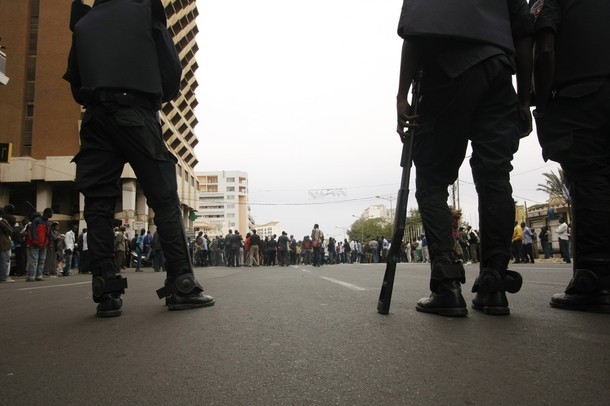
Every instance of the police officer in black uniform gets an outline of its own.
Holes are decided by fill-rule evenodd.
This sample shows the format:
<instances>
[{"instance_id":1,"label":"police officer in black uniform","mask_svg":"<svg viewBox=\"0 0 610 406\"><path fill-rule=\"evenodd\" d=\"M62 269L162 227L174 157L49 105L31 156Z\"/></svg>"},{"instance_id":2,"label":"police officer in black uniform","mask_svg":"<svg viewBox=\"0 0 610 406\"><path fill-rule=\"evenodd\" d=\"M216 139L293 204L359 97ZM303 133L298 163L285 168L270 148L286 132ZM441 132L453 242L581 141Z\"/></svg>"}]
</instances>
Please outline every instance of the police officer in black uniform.
<instances>
[{"instance_id":1,"label":"police officer in black uniform","mask_svg":"<svg viewBox=\"0 0 610 406\"><path fill-rule=\"evenodd\" d=\"M520 289L522 281L519 273L507 270L515 214L509 177L513 155L517 150L520 137L531 132L529 93L531 81L533 20L525 0L482 1L404 0L398 31L399 35L404 39L397 101L398 133L403 138L407 126L418 125L414 141L413 160L416 167L416 195L428 241L431 260L430 297L421 299L415 308L419 311L449 316L466 316L468 312L459 284L465 283L465 271L453 250L451 212L447 203L449 186L455 182L470 139L473 151L470 163L478 196L481 239L480 273L472 288L476 295L471 306L488 314L510 314L505 291L515 293ZM410 115L408 92L412 80L419 69L423 69L422 96L417 118ZM512 75L517 72L518 96L512 86Z\"/></svg>"},{"instance_id":2,"label":"police officer in black uniform","mask_svg":"<svg viewBox=\"0 0 610 406\"><path fill-rule=\"evenodd\" d=\"M536 16L536 55L535 60L536 122L544 159L559 162L567 178L572 206L571 234L574 246L573 276L564 293L552 295L550 305L555 308L610 313L610 54L606 51L610 40L610 26L607 21L610 14L610 0L545 0L533 2L532 9Z\"/></svg>"},{"instance_id":3,"label":"police officer in black uniform","mask_svg":"<svg viewBox=\"0 0 610 406\"><path fill-rule=\"evenodd\" d=\"M127 285L126 280L117 275L114 262L112 224L117 199L122 195L120 177L125 163L129 163L135 172L146 196L148 205L153 209L162 247L166 257L167 278L164 287L156 291L160 299L165 297L169 310L176 310L210 306L215 303L213 296L202 295L203 289L194 277L182 217L175 172L176 159L168 150L163 140L158 112L162 103L172 100L179 92L182 69L178 55L167 27L164 8L160 0L97 0L91 9L80 0L75 0L72 4L70 27L74 35L65 79L70 82L73 95L78 103L86 107L80 133L81 147L75 159L77 188L85 197L84 215L88 228L88 242L93 276L92 289L98 317L120 316L122 309L122 295Z\"/></svg>"}]
</instances>

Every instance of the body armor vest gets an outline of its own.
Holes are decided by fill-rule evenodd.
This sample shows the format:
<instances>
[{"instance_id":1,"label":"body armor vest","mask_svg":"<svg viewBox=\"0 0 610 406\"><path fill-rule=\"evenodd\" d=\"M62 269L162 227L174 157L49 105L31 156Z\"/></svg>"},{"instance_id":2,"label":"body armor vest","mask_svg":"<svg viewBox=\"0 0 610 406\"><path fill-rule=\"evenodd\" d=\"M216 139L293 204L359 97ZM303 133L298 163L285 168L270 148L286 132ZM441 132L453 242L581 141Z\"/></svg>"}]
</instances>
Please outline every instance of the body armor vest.
<instances>
[{"instance_id":1,"label":"body armor vest","mask_svg":"<svg viewBox=\"0 0 610 406\"><path fill-rule=\"evenodd\" d=\"M514 55L514 48L508 6L505 0L404 0L398 28L398 35L404 39L421 36L442 37L486 43L497 46Z\"/></svg>"},{"instance_id":2,"label":"body armor vest","mask_svg":"<svg viewBox=\"0 0 610 406\"><path fill-rule=\"evenodd\" d=\"M610 76L610 55L606 48L610 42L610 25L608 25L608 17L610 17L610 0L561 0L562 17L557 32L556 43L555 84L560 86L573 81L593 77Z\"/></svg>"},{"instance_id":3,"label":"body armor vest","mask_svg":"<svg viewBox=\"0 0 610 406\"><path fill-rule=\"evenodd\" d=\"M98 4L75 24L74 30L82 88L81 92L87 94L98 88L108 88L139 91L157 95L162 95L162 82L155 40L153 36L151 8L149 1L114 1Z\"/></svg>"}]
</instances>

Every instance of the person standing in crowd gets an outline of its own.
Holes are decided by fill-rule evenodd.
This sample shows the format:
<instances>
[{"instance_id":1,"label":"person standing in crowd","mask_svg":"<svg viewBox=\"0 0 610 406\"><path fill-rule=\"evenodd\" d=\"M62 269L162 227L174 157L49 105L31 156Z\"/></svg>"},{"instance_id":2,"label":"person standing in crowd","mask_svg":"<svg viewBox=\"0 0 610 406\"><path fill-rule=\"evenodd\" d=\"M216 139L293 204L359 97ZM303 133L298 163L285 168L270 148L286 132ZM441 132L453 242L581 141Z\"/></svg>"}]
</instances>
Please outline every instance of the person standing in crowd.
<instances>
[{"instance_id":1,"label":"person standing in crowd","mask_svg":"<svg viewBox=\"0 0 610 406\"><path fill-rule=\"evenodd\" d=\"M77 226L71 226L69 230L65 233L64 240L65 244L64 259L63 276L70 276L72 267L72 261L75 249L76 238L76 234Z\"/></svg>"},{"instance_id":2,"label":"person standing in crowd","mask_svg":"<svg viewBox=\"0 0 610 406\"><path fill-rule=\"evenodd\" d=\"M198 234L195 239L194 246L194 262L195 266L199 267L204 265L204 249L205 243L202 231L199 231Z\"/></svg>"},{"instance_id":3,"label":"person standing in crowd","mask_svg":"<svg viewBox=\"0 0 610 406\"><path fill-rule=\"evenodd\" d=\"M610 2L606 0L545 0L534 4L533 11L537 15L536 26L535 90L537 102L535 114L543 159L559 162L566 177L572 206L573 276L564 293L552 295L550 305L555 308L610 313L610 232L610 168L610 54L604 49L610 41L610 26L607 21L610 11ZM570 262L567 253L567 225L562 221L560 239L563 260Z\"/></svg>"},{"instance_id":4,"label":"person standing in crowd","mask_svg":"<svg viewBox=\"0 0 610 406\"><path fill-rule=\"evenodd\" d=\"M229 267L233 267L235 263L234 251L232 249L232 243L234 235L233 236L233 231L230 229L225 237L225 247L227 262L227 266Z\"/></svg>"},{"instance_id":5,"label":"person standing in crowd","mask_svg":"<svg viewBox=\"0 0 610 406\"><path fill-rule=\"evenodd\" d=\"M289 257L290 257L289 262L292 266L297 264L297 251L298 243L294 237L294 235L290 235L289 240Z\"/></svg>"},{"instance_id":6,"label":"person standing in crowd","mask_svg":"<svg viewBox=\"0 0 610 406\"><path fill-rule=\"evenodd\" d=\"M318 224L314 224L311 234L311 238L313 247L313 263L314 267L320 267L324 253L322 246L324 239L324 234L320 228Z\"/></svg>"},{"instance_id":7,"label":"person standing in crowd","mask_svg":"<svg viewBox=\"0 0 610 406\"><path fill-rule=\"evenodd\" d=\"M79 0L73 0L70 22L73 40L64 77L70 84L75 101L86 107L80 131L80 150L74 158L76 165L76 186L85 198L84 217L90 232L89 242L93 276L92 289L98 317L119 317L122 311L122 295L127 287L126 279L117 274L112 223L116 201L122 196L119 180L126 162L131 165L155 215L154 220L158 230L166 258L167 276L163 287L156 291L159 298L165 298L170 311L210 306L215 303L214 297L203 295L203 289L194 276L188 248L176 178L176 160L168 150L163 139L159 113L162 103L171 101L179 94L182 69L180 58L167 27L167 19L162 1L114 0L96 1L91 8Z\"/></svg>"},{"instance_id":8,"label":"person standing in crowd","mask_svg":"<svg viewBox=\"0 0 610 406\"><path fill-rule=\"evenodd\" d=\"M523 254L522 258L525 263L532 262L530 263L535 263L534 257L533 246L533 234L530 228L526 224L525 222L521 222L521 227L523 231Z\"/></svg>"},{"instance_id":9,"label":"person standing in crowd","mask_svg":"<svg viewBox=\"0 0 610 406\"><path fill-rule=\"evenodd\" d=\"M276 265L277 257L277 245L276 236L274 233L268 241L267 240L266 249L267 259L266 264L269 266L274 266Z\"/></svg>"},{"instance_id":10,"label":"person standing in crowd","mask_svg":"<svg viewBox=\"0 0 610 406\"><path fill-rule=\"evenodd\" d=\"M50 226L48 220L53 216L53 212L51 208L45 208L42 215L38 212L32 214L32 220L29 228L27 237L28 255L28 269L26 281L30 282L37 281L42 281L47 250L49 243Z\"/></svg>"},{"instance_id":11,"label":"person standing in crowd","mask_svg":"<svg viewBox=\"0 0 610 406\"><path fill-rule=\"evenodd\" d=\"M57 273L57 266L58 258L57 254L58 250L58 240L60 235L59 230L59 222L52 222L50 228L48 239L49 241L45 258L44 275L49 276L54 278L58 276Z\"/></svg>"},{"instance_id":12,"label":"person standing in crowd","mask_svg":"<svg viewBox=\"0 0 610 406\"><path fill-rule=\"evenodd\" d=\"M470 258L472 263L477 263L478 261L478 236L474 229L469 225L467 228L468 244L470 251Z\"/></svg>"},{"instance_id":13,"label":"person standing in crowd","mask_svg":"<svg viewBox=\"0 0 610 406\"><path fill-rule=\"evenodd\" d=\"M164 265L165 263L165 258L161 244L158 230L156 230L153 235L152 243L151 244L153 259L153 268L155 272L165 271Z\"/></svg>"},{"instance_id":14,"label":"person standing in crowd","mask_svg":"<svg viewBox=\"0 0 610 406\"><path fill-rule=\"evenodd\" d=\"M556 234L557 234L560 252L561 258L562 256L563 263L571 263L569 245L570 235L569 231L569 227L564 218L560 217L558 220L559 224L555 230Z\"/></svg>"},{"instance_id":15,"label":"person standing in crowd","mask_svg":"<svg viewBox=\"0 0 610 406\"><path fill-rule=\"evenodd\" d=\"M259 247L261 243L260 236L257 234L256 229L253 229L251 233L250 240L250 254L248 260L248 266L259 266Z\"/></svg>"},{"instance_id":16,"label":"person standing in crowd","mask_svg":"<svg viewBox=\"0 0 610 406\"><path fill-rule=\"evenodd\" d=\"M16 281L10 277L10 265L11 243L11 236L13 232L13 227L7 219L4 209L0 207L0 283L11 283Z\"/></svg>"},{"instance_id":17,"label":"person standing in crowd","mask_svg":"<svg viewBox=\"0 0 610 406\"><path fill-rule=\"evenodd\" d=\"M150 259L151 251L152 253L151 247L152 239L152 235L148 229L143 237L143 254L144 260L148 262Z\"/></svg>"},{"instance_id":18,"label":"person standing in crowd","mask_svg":"<svg viewBox=\"0 0 610 406\"><path fill-rule=\"evenodd\" d=\"M313 246L311 238L312 237L305 235L302 242L303 260L303 264L306 265L311 265L312 263L312 254Z\"/></svg>"},{"instance_id":19,"label":"person standing in crowd","mask_svg":"<svg viewBox=\"0 0 610 406\"><path fill-rule=\"evenodd\" d=\"M136 238L135 250L136 258L135 272L144 272L141 268L143 255L144 255L144 239L146 231L144 228L142 228Z\"/></svg>"},{"instance_id":20,"label":"person standing in crowd","mask_svg":"<svg viewBox=\"0 0 610 406\"><path fill-rule=\"evenodd\" d=\"M403 141L408 135L405 129L417 125L417 132L414 138L413 160L416 170L416 196L429 245L431 261L430 296L419 301L416 307L418 311L448 316L466 316L468 312L460 285L465 282L465 269L453 251L452 226L452 213L447 204L449 186L455 182L470 139L472 150L470 163L478 196L481 237L481 258L479 275L474 284L473 308L488 314L510 314L505 292L517 292L523 283L519 274L508 270L512 225L515 218L514 203L509 177L513 155L517 150L520 136L528 135L531 130L530 100L533 21L526 0L479 2L429 2L425 0L404 0L398 33L404 39L397 100L397 131ZM416 117L412 114L407 95L412 81L420 70L424 72L421 81L421 104ZM512 83L512 74L517 72L517 95ZM458 20L463 24L447 24Z\"/></svg>"},{"instance_id":21,"label":"person standing in crowd","mask_svg":"<svg viewBox=\"0 0 610 406\"><path fill-rule=\"evenodd\" d=\"M90 265L89 247L88 240L88 229L84 227L81 234L80 232L79 238L77 242L79 256L79 264L78 268L79 270L79 274L88 274L91 272Z\"/></svg>"},{"instance_id":22,"label":"person standing in crowd","mask_svg":"<svg viewBox=\"0 0 610 406\"><path fill-rule=\"evenodd\" d=\"M26 259L27 255L26 238L27 233L26 228L29 223L29 219L25 218L20 222L16 222L13 228L12 239L14 245L15 265L15 270L14 274L17 276L22 276L26 274Z\"/></svg>"},{"instance_id":23,"label":"person standing in crowd","mask_svg":"<svg viewBox=\"0 0 610 406\"><path fill-rule=\"evenodd\" d=\"M244 240L239 231L235 230L233 233L233 237L231 240L231 250L233 257L233 266L241 266L243 263L243 258Z\"/></svg>"},{"instance_id":24,"label":"person standing in crowd","mask_svg":"<svg viewBox=\"0 0 610 406\"><path fill-rule=\"evenodd\" d=\"M541 229L539 236L539 239L541 243L542 249L544 256L545 259L548 259L552 257L552 254L550 245L549 240L548 227L544 226Z\"/></svg>"},{"instance_id":25,"label":"person standing in crowd","mask_svg":"<svg viewBox=\"0 0 610 406\"><path fill-rule=\"evenodd\" d=\"M115 238L114 242L115 252L115 261L117 273L120 273L122 269L124 269L126 250L126 246L125 242L126 238L124 233L126 227L122 226L115 228Z\"/></svg>"},{"instance_id":26,"label":"person standing in crowd","mask_svg":"<svg viewBox=\"0 0 610 406\"><path fill-rule=\"evenodd\" d=\"M513 233L511 242L512 248L512 254L514 258L514 264L525 262L523 259L523 230L519 224L516 220L514 223Z\"/></svg>"}]
</instances>

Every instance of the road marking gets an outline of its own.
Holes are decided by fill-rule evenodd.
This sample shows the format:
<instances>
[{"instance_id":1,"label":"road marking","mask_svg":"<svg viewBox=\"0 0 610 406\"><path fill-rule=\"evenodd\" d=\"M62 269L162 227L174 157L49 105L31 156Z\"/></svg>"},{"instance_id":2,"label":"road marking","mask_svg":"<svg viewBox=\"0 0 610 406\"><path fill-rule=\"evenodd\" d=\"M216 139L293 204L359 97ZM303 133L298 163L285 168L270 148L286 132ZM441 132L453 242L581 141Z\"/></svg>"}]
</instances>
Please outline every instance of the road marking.
<instances>
[{"instance_id":1,"label":"road marking","mask_svg":"<svg viewBox=\"0 0 610 406\"><path fill-rule=\"evenodd\" d=\"M310 270L302 269L303 268L299 269L303 272L310 273L312 272Z\"/></svg>"},{"instance_id":2,"label":"road marking","mask_svg":"<svg viewBox=\"0 0 610 406\"><path fill-rule=\"evenodd\" d=\"M350 289L358 291L365 291L366 289L349 283L338 280L332 278L324 277L319 277L322 279L335 283Z\"/></svg>"},{"instance_id":3,"label":"road marking","mask_svg":"<svg viewBox=\"0 0 610 406\"><path fill-rule=\"evenodd\" d=\"M73 286L85 284L89 284L92 282L88 281L90 282L79 282L68 284L53 285L47 286L39 286L27 288L21 288L17 290L19 290L23 291L24 290L30 290L45 289L61 287L69 286Z\"/></svg>"}]
</instances>

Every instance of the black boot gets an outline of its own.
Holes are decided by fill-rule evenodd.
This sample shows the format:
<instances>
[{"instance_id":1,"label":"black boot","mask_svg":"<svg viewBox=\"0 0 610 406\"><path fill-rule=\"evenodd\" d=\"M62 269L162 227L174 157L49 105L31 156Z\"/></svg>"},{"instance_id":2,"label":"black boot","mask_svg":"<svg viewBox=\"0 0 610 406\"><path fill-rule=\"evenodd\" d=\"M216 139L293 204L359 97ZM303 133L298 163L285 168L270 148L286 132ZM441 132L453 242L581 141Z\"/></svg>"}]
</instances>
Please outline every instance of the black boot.
<instances>
[{"instance_id":1,"label":"black boot","mask_svg":"<svg viewBox=\"0 0 610 406\"><path fill-rule=\"evenodd\" d=\"M94 302L98 303L97 312L97 317L116 317L121 315L122 311L122 300L121 295L124 294L127 287L127 280L121 276L117 276L114 264L106 263L95 267L92 270L93 277L92 284L92 293Z\"/></svg>"},{"instance_id":2,"label":"black boot","mask_svg":"<svg viewBox=\"0 0 610 406\"><path fill-rule=\"evenodd\" d=\"M200 284L196 281L192 273L187 273L177 277L166 279L165 286L157 291L158 296L161 300L164 296L169 310L180 310L203 307L213 306L216 300L211 296L202 294L203 290Z\"/></svg>"},{"instance_id":3,"label":"black boot","mask_svg":"<svg viewBox=\"0 0 610 406\"><path fill-rule=\"evenodd\" d=\"M594 272L584 269L577 269L565 292L566 293L553 295L549 304L555 308L603 313L610 313L610 276L600 277Z\"/></svg>"},{"instance_id":4,"label":"black boot","mask_svg":"<svg viewBox=\"0 0 610 406\"><path fill-rule=\"evenodd\" d=\"M509 315L510 313L506 292L515 293L519 291L522 285L522 278L519 273L512 271L506 270L503 277L495 270L488 268L484 268L480 273L473 285L472 292L476 293L475 297L472 301L472 308L483 312L490 315Z\"/></svg>"},{"instance_id":5,"label":"black boot","mask_svg":"<svg viewBox=\"0 0 610 406\"><path fill-rule=\"evenodd\" d=\"M418 301L416 307L417 311L437 314L443 316L450 316L452 317L467 316L468 312L465 301L461 293L461 288L459 280L446 280L435 289L428 298L423 298Z\"/></svg>"},{"instance_id":6,"label":"black boot","mask_svg":"<svg viewBox=\"0 0 610 406\"><path fill-rule=\"evenodd\" d=\"M444 255L439 255L432 259L432 268L430 284L431 295L427 298L423 298L418 301L416 306L416 310L422 312L438 314L444 316L467 316L468 312L465 301L461 293L461 288L460 284L465 282L465 272L462 263L454 259L451 253Z\"/></svg>"}]
</instances>

